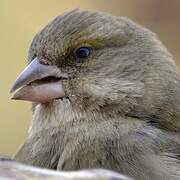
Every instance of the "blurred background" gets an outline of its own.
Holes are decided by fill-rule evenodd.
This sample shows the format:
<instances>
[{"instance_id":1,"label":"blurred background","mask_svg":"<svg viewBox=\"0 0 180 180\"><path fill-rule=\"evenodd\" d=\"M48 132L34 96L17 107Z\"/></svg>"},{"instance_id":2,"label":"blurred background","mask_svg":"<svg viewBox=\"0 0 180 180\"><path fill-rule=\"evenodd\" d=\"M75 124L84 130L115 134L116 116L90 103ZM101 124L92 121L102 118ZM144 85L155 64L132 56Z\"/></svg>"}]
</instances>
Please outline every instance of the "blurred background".
<instances>
[{"instance_id":1,"label":"blurred background","mask_svg":"<svg viewBox=\"0 0 180 180\"><path fill-rule=\"evenodd\" d=\"M10 100L9 90L13 82L21 70L25 67L27 56L27 51L33 37L36 33L38 31L56 16L69 9L75 8L77 7L87 9L94 9L104 11L121 16L126 16L150 29L156 33L157 33L161 40L173 55L178 65L180 65L180 34L179 36L180 28L180 13L179 9L180 5L180 0L174 0L171 1L167 0L68 0L64 1L56 0L33 0L29 1L19 0L0 0L0 80L0 154L13 155L16 151L18 147L24 140L27 134L29 123L30 125L31 114L30 103Z\"/></svg>"}]
</instances>

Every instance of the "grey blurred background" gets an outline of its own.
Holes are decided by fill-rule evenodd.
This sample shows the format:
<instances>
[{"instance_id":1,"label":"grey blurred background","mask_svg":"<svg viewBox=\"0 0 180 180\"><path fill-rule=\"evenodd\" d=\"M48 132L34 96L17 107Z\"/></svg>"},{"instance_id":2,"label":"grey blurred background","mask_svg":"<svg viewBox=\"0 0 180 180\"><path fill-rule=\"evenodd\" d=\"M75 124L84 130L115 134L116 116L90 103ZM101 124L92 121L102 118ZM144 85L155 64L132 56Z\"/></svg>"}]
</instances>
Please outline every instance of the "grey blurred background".
<instances>
[{"instance_id":1,"label":"grey blurred background","mask_svg":"<svg viewBox=\"0 0 180 180\"><path fill-rule=\"evenodd\" d=\"M9 90L14 80L20 71L25 67L28 48L31 41L36 32L38 31L56 16L67 10L74 8L95 9L111 13L115 15L126 16L154 31L173 55L178 65L180 65L180 40L179 36L180 28L180 0L103 0L69 0L65 1L55 0L33 0L29 1L19 0L0 0L0 59L0 104L0 154L13 155L16 151L18 147L24 140L26 136L30 122L31 116L30 103L10 100Z\"/></svg>"}]
</instances>

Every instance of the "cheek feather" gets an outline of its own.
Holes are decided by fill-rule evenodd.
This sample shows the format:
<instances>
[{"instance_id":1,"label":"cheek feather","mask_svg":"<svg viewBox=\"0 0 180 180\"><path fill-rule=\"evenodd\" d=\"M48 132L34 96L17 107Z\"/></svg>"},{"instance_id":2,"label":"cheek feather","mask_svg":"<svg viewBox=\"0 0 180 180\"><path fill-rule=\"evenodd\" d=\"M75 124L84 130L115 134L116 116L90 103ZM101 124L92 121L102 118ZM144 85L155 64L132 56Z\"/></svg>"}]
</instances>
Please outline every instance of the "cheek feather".
<instances>
[{"instance_id":1,"label":"cheek feather","mask_svg":"<svg viewBox=\"0 0 180 180\"><path fill-rule=\"evenodd\" d=\"M123 96L141 97L144 93L144 84L141 82L133 82L126 80L122 80L111 78L105 78L101 79L96 79L96 81L90 81L86 83L84 83L84 89L85 89L91 94L96 96L97 97L104 97L109 98L113 100L117 100L120 96L125 97Z\"/></svg>"}]
</instances>

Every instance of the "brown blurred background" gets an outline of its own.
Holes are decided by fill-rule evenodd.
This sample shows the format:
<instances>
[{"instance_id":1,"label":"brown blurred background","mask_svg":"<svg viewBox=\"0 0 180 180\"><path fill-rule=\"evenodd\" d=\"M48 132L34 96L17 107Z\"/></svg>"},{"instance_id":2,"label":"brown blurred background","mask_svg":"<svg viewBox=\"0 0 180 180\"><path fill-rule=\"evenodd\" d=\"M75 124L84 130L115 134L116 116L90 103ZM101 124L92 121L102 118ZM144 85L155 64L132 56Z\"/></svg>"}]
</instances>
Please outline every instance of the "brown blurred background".
<instances>
[{"instance_id":1,"label":"brown blurred background","mask_svg":"<svg viewBox=\"0 0 180 180\"><path fill-rule=\"evenodd\" d=\"M29 1L19 0L0 0L0 80L0 154L5 154L10 155L14 154L18 147L24 140L27 134L29 124L31 118L30 103L10 100L9 90L17 74L25 67L28 48L31 41L36 32L40 30L45 25L53 18L68 9L71 9L77 7L88 9L95 9L105 11L115 15L126 16L150 29L158 34L161 40L174 56L175 61L180 65L180 40L179 36L180 28L180 0L117 0L68 0L64 1L56 0L33 0Z\"/></svg>"}]
</instances>

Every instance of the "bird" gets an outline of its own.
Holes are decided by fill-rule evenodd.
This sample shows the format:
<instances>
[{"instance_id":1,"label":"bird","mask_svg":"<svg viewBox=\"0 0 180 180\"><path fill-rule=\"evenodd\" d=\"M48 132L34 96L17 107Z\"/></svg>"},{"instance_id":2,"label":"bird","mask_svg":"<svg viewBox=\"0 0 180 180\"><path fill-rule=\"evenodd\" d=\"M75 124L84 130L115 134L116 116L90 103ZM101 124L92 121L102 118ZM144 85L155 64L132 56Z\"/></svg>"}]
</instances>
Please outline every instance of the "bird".
<instances>
[{"instance_id":1,"label":"bird","mask_svg":"<svg viewBox=\"0 0 180 180\"><path fill-rule=\"evenodd\" d=\"M62 171L66 171L93 168L102 168L109 169L139 180L175 180L180 179L180 83L179 70L171 54L159 39L155 33L125 17L117 16L104 12L93 10L73 9L58 16L35 35L29 49L28 64L24 71L18 76L11 89L12 99L17 100L23 100L32 102L32 119L27 138L13 158L15 161L35 166Z\"/></svg>"}]
</instances>

